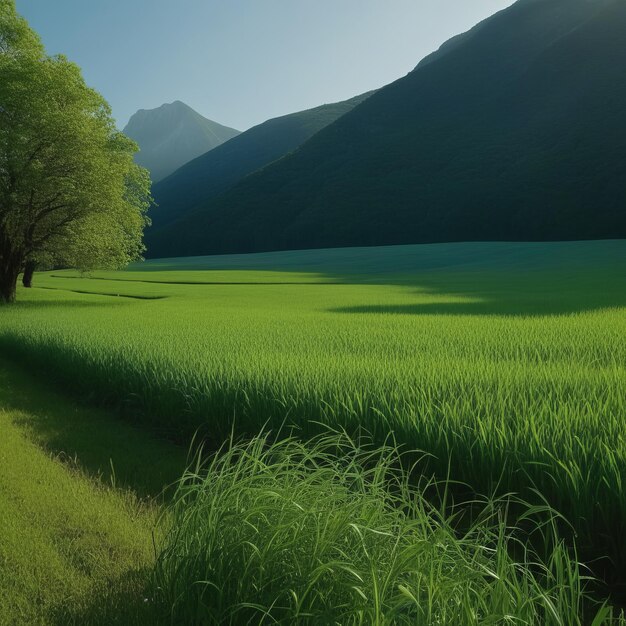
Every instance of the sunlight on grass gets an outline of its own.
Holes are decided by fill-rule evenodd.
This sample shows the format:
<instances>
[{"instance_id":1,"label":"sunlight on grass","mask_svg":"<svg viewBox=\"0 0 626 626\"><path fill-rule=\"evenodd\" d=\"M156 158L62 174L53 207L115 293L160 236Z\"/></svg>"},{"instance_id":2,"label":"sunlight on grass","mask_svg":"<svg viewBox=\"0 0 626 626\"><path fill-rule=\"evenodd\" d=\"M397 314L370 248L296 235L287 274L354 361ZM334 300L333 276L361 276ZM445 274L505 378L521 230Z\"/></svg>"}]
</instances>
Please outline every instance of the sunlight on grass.
<instances>
[{"instance_id":1,"label":"sunlight on grass","mask_svg":"<svg viewBox=\"0 0 626 626\"><path fill-rule=\"evenodd\" d=\"M159 510L153 501L138 497L137 493L157 495L183 469L185 455L166 445L134 432L126 425L92 410L78 407L16 371L10 371L3 360L0 364L0 584L0 624L59 624L129 624L144 619L147 582L155 559L153 535ZM167 477L159 469L151 470L158 463L163 463ZM115 464L118 459L118 477L111 471ZM133 468L133 462L141 463L143 467Z\"/></svg>"},{"instance_id":2,"label":"sunlight on grass","mask_svg":"<svg viewBox=\"0 0 626 626\"><path fill-rule=\"evenodd\" d=\"M37 276L38 289L20 292L19 304L1 312L0 345L4 353L29 365L35 371L53 372L54 381L66 390L118 410L151 431L187 444L195 432L217 446L233 433L254 436L262 429L295 426L300 437L314 436L327 425L354 432L363 427L380 443L392 432L399 443L431 454L425 472L440 478L460 479L478 493L515 493L526 499L542 502L537 493L571 522L581 556L620 598L626 588L626 549L621 539L626 533L626 446L622 419L626 412L626 256L617 241L575 244L531 245L525 258L521 243L512 252L503 245L441 246L412 273L398 273L394 268L406 266L406 250L379 264L382 271L373 275L361 249L350 262L347 250L333 272L330 267L338 251L320 251L317 267L309 252L287 254L280 285L246 268L224 284L173 284L166 271L146 271L152 282L126 280L135 274L90 278ZM323 265L332 284L289 284L290 271L301 272L298 259L318 275ZM105 295L110 293L163 299L141 300ZM202 267L203 282L212 270Z\"/></svg>"}]
</instances>

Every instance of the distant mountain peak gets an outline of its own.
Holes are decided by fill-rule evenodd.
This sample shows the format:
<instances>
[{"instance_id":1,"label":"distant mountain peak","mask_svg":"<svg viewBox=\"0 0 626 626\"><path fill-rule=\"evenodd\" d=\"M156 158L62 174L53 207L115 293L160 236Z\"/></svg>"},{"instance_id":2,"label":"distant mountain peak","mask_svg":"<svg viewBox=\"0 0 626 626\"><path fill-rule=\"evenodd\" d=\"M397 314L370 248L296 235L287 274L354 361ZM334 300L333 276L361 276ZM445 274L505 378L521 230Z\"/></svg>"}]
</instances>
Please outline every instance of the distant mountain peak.
<instances>
[{"instance_id":1,"label":"distant mountain peak","mask_svg":"<svg viewBox=\"0 0 626 626\"><path fill-rule=\"evenodd\" d=\"M176 108L194 111L194 109L182 101L180 100L176 100L170 103L165 103L158 107L160 109Z\"/></svg>"},{"instance_id":2,"label":"distant mountain peak","mask_svg":"<svg viewBox=\"0 0 626 626\"><path fill-rule=\"evenodd\" d=\"M149 248L156 232L167 233L169 225L227 190L245 177L296 150L320 130L331 124L371 96L373 92L369 92L342 102L322 105L314 108L271 119L250 129L218 148L195 159L153 187L153 193L157 206L153 207L150 214L153 225L145 235Z\"/></svg>"},{"instance_id":3,"label":"distant mountain peak","mask_svg":"<svg viewBox=\"0 0 626 626\"><path fill-rule=\"evenodd\" d=\"M155 109L140 109L132 116L123 132L137 142L141 148L135 160L151 172L152 179L156 182L166 177L188 162L240 134L237 130L224 126L204 117L184 102L177 100L171 103L165 103Z\"/></svg>"}]
</instances>

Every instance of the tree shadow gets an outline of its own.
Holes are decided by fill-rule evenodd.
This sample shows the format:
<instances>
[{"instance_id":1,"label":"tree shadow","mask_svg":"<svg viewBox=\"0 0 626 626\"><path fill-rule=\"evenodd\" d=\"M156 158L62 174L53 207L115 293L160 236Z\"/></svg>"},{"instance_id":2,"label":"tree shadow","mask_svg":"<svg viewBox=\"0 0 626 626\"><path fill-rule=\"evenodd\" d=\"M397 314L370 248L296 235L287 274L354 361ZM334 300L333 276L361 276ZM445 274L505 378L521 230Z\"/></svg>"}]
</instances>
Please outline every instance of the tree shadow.
<instances>
[{"instance_id":1,"label":"tree shadow","mask_svg":"<svg viewBox=\"0 0 626 626\"><path fill-rule=\"evenodd\" d=\"M165 299L169 296L159 295L125 294L121 293L105 292L76 289L66 289L55 287L44 287L46 286L38 288L53 291L61 291L67 293L73 293L92 296L100 296L114 298L125 298L133 300L158 300Z\"/></svg>"},{"instance_id":2,"label":"tree shadow","mask_svg":"<svg viewBox=\"0 0 626 626\"><path fill-rule=\"evenodd\" d=\"M85 299L69 298L55 300L18 300L15 304L10 305L11 309L18 310L24 309L29 310L34 310L59 309L96 308L122 306L127 303L123 301L115 299L96 301L97 300L90 301Z\"/></svg>"}]
</instances>

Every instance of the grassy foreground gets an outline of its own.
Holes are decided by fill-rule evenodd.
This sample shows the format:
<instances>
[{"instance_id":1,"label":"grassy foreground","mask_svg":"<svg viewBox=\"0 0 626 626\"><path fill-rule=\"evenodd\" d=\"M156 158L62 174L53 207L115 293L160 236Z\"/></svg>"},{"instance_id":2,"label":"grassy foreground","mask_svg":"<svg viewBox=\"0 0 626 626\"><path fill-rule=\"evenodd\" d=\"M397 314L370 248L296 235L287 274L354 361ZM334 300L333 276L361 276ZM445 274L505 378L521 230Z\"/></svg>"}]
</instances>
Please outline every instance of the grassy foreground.
<instances>
[{"instance_id":1,"label":"grassy foreground","mask_svg":"<svg viewBox=\"0 0 626 626\"><path fill-rule=\"evenodd\" d=\"M586 581L572 554L556 535L549 511L525 507L521 518L525 532L507 525L506 500L433 508L426 493L438 486L416 481L404 468L397 447L367 445L335 432L304 442L260 436L247 443L225 447L206 467L198 467L182 479L171 509L173 528L166 538L155 569L155 603L177 624L307 624L449 626L510 623L546 626L624 624L609 607L591 603L585 595ZM527 542L530 532L541 535L542 551L534 553Z\"/></svg>"},{"instance_id":2,"label":"grassy foreground","mask_svg":"<svg viewBox=\"0 0 626 626\"><path fill-rule=\"evenodd\" d=\"M131 624L143 619L147 580L155 559L153 537L158 509L147 497L156 495L182 471L186 457L174 447L159 443L101 412L80 407L53 392L2 360L0 364L0 550L0 625L69 624Z\"/></svg>"},{"instance_id":3,"label":"grassy foreground","mask_svg":"<svg viewBox=\"0 0 626 626\"><path fill-rule=\"evenodd\" d=\"M626 446L623 423L626 405L626 242L585 242L566 244L470 244L291 253L245 257L152 262L129 272L97 274L88 279L66 271L37 277L36 290L20 292L21 303L0 313L0 346L5 353L53 375L68 390L119 409L151 429L187 441L198 427L218 444L232 433L255 435L265 426L297 425L303 435L315 435L320 422L350 430L365 428L380 443L393 431L400 444L432 454L429 467L438 477L465 481L480 493L515 492L529 499L536 489L572 522L583 557L619 594L626 569Z\"/></svg>"},{"instance_id":4,"label":"grassy foreground","mask_svg":"<svg viewBox=\"0 0 626 626\"><path fill-rule=\"evenodd\" d=\"M159 442L99 411L78 406L0 360L0 596L0 625L106 625L310 623L375 624L472 624L514 621L521 624L580 625L585 605L595 620L594 625L621 623L610 608L589 602L583 573L549 524L550 512L527 510L523 533L505 524L506 501L435 509L422 494L436 486L416 484L402 468L395 448L357 447L348 437L331 434L307 443L285 438L273 444L264 436L225 448L205 465L201 463L186 473L164 504L148 498L168 476L178 475L183 460L180 450ZM543 536L543 556L530 552L522 540L531 528Z\"/></svg>"}]
</instances>

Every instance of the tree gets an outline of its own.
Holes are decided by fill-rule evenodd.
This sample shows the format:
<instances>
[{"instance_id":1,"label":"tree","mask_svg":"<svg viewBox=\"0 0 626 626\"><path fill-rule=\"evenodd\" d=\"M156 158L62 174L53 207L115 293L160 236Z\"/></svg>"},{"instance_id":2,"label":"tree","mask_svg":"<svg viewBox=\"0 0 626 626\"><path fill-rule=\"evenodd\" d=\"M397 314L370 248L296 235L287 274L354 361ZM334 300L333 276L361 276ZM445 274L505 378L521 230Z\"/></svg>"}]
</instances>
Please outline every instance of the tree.
<instances>
[{"instance_id":1,"label":"tree","mask_svg":"<svg viewBox=\"0 0 626 626\"><path fill-rule=\"evenodd\" d=\"M148 222L146 212L151 202L149 173L132 161L138 146L116 129L108 104L97 92L86 86L79 68L62 56L47 57L38 37L15 11L14 0L0 0L0 302L14 302L18 277L25 268L30 273L37 264L73 266L81 269L116 268L140 258L144 249L142 241L143 231Z\"/></svg>"}]
</instances>

